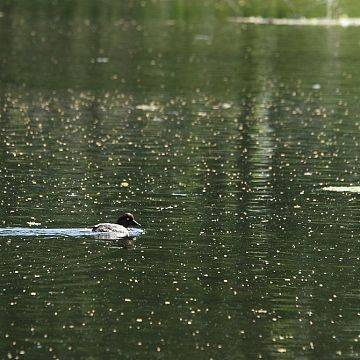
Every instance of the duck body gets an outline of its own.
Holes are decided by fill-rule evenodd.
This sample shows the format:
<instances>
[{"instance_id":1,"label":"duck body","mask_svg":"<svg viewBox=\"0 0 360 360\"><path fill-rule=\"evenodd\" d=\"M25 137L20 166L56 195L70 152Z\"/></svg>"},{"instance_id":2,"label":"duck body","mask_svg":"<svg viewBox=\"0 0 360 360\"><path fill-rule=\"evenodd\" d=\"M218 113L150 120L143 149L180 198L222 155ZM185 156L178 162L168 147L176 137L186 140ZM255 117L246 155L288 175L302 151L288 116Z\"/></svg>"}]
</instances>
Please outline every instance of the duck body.
<instances>
[{"instance_id":1,"label":"duck body","mask_svg":"<svg viewBox=\"0 0 360 360\"><path fill-rule=\"evenodd\" d=\"M116 234L116 236L120 238L125 237L134 237L129 229L131 227L140 227L140 224L135 221L134 216L130 213L126 213L119 217L116 223L100 223L94 226L91 231L99 233L111 233Z\"/></svg>"},{"instance_id":2,"label":"duck body","mask_svg":"<svg viewBox=\"0 0 360 360\"><path fill-rule=\"evenodd\" d=\"M101 223L96 225L92 228L93 233L94 232L115 232L121 237L125 237L130 236L130 234L129 230L125 227L121 225L112 223Z\"/></svg>"}]
</instances>

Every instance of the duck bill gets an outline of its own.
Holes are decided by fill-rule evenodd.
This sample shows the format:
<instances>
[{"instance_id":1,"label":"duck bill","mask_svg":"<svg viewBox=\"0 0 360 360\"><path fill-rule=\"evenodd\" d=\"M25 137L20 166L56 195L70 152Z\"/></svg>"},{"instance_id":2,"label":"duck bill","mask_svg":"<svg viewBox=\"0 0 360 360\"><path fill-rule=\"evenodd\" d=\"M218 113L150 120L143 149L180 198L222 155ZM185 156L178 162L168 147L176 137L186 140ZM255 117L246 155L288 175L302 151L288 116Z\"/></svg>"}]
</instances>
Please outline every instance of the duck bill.
<instances>
[{"instance_id":1,"label":"duck bill","mask_svg":"<svg viewBox=\"0 0 360 360\"><path fill-rule=\"evenodd\" d=\"M132 221L132 225L137 227L141 227L141 225L137 222L134 220Z\"/></svg>"}]
</instances>

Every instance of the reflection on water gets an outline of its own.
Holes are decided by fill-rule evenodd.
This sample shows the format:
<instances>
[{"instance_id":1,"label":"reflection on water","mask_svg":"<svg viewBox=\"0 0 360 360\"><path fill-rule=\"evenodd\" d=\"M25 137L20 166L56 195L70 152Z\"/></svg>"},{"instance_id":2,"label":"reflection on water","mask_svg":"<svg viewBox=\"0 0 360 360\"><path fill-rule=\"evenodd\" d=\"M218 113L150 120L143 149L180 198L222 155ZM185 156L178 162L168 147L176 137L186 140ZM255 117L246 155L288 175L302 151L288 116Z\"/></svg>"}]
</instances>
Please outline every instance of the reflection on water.
<instances>
[{"instance_id":1,"label":"reflection on water","mask_svg":"<svg viewBox=\"0 0 360 360\"><path fill-rule=\"evenodd\" d=\"M98 2L41 7L7 2L0 20L0 210L1 289L0 300L3 357L60 358L134 358L243 358L359 358L359 285L357 273L360 258L358 242L360 200L357 192L331 192L323 188L353 188L359 185L359 142L357 41L359 28L298 28L245 26L207 17L176 17L164 4L161 11L134 3L134 7L103 5ZM133 211L146 231L125 248L109 241L97 241L86 227L101 221L113 222L122 211ZM38 224L39 228L23 228L28 224Z\"/></svg>"}]
</instances>

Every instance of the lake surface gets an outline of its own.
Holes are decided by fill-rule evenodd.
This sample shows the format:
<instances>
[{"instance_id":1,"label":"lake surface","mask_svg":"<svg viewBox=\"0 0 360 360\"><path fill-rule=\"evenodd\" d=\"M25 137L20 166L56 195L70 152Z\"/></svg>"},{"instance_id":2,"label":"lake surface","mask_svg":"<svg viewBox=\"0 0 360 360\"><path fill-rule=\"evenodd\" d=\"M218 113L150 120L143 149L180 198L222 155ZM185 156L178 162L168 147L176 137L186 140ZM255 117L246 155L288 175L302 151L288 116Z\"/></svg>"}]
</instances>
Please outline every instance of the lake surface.
<instances>
[{"instance_id":1,"label":"lake surface","mask_svg":"<svg viewBox=\"0 0 360 360\"><path fill-rule=\"evenodd\" d=\"M98 2L73 2L78 5L31 6L20 2L5 2L0 10L0 227L31 227L31 232L0 235L0 352L2 358L161 359L355 359L360 357L359 227L360 194L323 191L324 186L359 186L360 154L360 66L360 29L239 25L217 18L187 16L176 17L169 11L147 13L140 7L111 7ZM71 233L52 233L51 229L83 229L101 221L115 221L123 211L131 211L146 231L130 246Z\"/></svg>"}]
</instances>

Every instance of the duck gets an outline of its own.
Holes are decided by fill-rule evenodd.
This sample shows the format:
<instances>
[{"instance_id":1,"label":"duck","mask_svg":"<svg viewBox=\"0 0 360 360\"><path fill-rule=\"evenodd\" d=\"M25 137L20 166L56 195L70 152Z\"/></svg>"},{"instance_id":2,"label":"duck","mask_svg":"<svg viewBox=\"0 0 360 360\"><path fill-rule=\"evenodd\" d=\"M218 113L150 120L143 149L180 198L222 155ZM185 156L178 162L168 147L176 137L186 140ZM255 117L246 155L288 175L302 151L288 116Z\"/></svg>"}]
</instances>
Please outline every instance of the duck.
<instances>
[{"instance_id":1,"label":"duck","mask_svg":"<svg viewBox=\"0 0 360 360\"><path fill-rule=\"evenodd\" d=\"M92 227L92 232L104 233L108 233L109 232L114 233L119 237L131 237L131 233L129 229L129 227L141 227L141 225L136 221L135 220L133 214L129 213L125 213L119 217L116 223L100 223Z\"/></svg>"}]
</instances>

